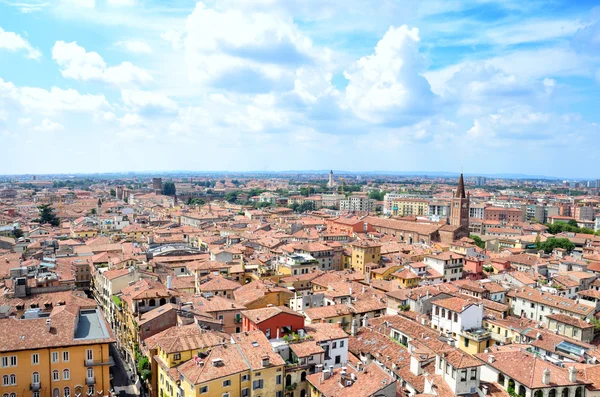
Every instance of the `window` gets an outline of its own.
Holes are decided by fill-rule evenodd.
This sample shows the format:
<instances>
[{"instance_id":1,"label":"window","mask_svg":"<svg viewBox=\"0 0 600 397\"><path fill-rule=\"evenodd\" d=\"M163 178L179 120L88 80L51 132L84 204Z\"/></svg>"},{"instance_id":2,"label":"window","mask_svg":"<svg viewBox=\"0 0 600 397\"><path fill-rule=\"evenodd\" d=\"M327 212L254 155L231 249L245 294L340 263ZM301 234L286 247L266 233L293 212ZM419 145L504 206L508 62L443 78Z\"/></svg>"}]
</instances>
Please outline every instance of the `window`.
<instances>
[{"instance_id":1,"label":"window","mask_svg":"<svg viewBox=\"0 0 600 397\"><path fill-rule=\"evenodd\" d=\"M93 360L93 350L91 349L87 349L86 352L86 359L90 361Z\"/></svg>"},{"instance_id":2,"label":"window","mask_svg":"<svg viewBox=\"0 0 600 397\"><path fill-rule=\"evenodd\" d=\"M181 354L179 353L174 353L174 360L180 360L181 358Z\"/></svg>"},{"instance_id":3,"label":"window","mask_svg":"<svg viewBox=\"0 0 600 397\"><path fill-rule=\"evenodd\" d=\"M467 347L469 346L469 339L465 338L464 341L464 346Z\"/></svg>"},{"instance_id":4,"label":"window","mask_svg":"<svg viewBox=\"0 0 600 397\"><path fill-rule=\"evenodd\" d=\"M254 380L253 383L253 390L262 389L264 384L264 382L261 378L260 380Z\"/></svg>"},{"instance_id":5,"label":"window","mask_svg":"<svg viewBox=\"0 0 600 397\"><path fill-rule=\"evenodd\" d=\"M52 361L53 363L57 363L59 360L59 356L58 352L52 352Z\"/></svg>"},{"instance_id":6,"label":"window","mask_svg":"<svg viewBox=\"0 0 600 397\"><path fill-rule=\"evenodd\" d=\"M35 353L33 354L32 355L32 365L38 365L39 363L39 354Z\"/></svg>"},{"instance_id":7,"label":"window","mask_svg":"<svg viewBox=\"0 0 600 397\"><path fill-rule=\"evenodd\" d=\"M341 362L341 357L342 356L338 355L336 356L335 357L335 364L340 364Z\"/></svg>"},{"instance_id":8,"label":"window","mask_svg":"<svg viewBox=\"0 0 600 397\"><path fill-rule=\"evenodd\" d=\"M243 376L242 374L241 381L244 382L245 382L249 380L249 376L248 374L244 374Z\"/></svg>"},{"instance_id":9,"label":"window","mask_svg":"<svg viewBox=\"0 0 600 397\"><path fill-rule=\"evenodd\" d=\"M62 361L64 362L68 362L69 360L69 351L63 351L62 356Z\"/></svg>"},{"instance_id":10,"label":"window","mask_svg":"<svg viewBox=\"0 0 600 397\"><path fill-rule=\"evenodd\" d=\"M34 372L32 375L32 383L36 384L40 383L40 374L38 372Z\"/></svg>"},{"instance_id":11,"label":"window","mask_svg":"<svg viewBox=\"0 0 600 397\"><path fill-rule=\"evenodd\" d=\"M208 392L208 386L204 386L200 388L200 394L204 394Z\"/></svg>"},{"instance_id":12,"label":"window","mask_svg":"<svg viewBox=\"0 0 600 397\"><path fill-rule=\"evenodd\" d=\"M344 347L344 341L343 340L339 342L339 347L341 347L339 348Z\"/></svg>"},{"instance_id":13,"label":"window","mask_svg":"<svg viewBox=\"0 0 600 397\"><path fill-rule=\"evenodd\" d=\"M94 369L92 368L87 368L87 378L93 378L94 376Z\"/></svg>"},{"instance_id":14,"label":"window","mask_svg":"<svg viewBox=\"0 0 600 397\"><path fill-rule=\"evenodd\" d=\"M337 348L337 342L333 342L332 346L332 350L333 349Z\"/></svg>"},{"instance_id":15,"label":"window","mask_svg":"<svg viewBox=\"0 0 600 397\"><path fill-rule=\"evenodd\" d=\"M250 393L249 394L249 389L247 388L245 388L241 390L241 397L249 397Z\"/></svg>"},{"instance_id":16,"label":"window","mask_svg":"<svg viewBox=\"0 0 600 397\"><path fill-rule=\"evenodd\" d=\"M55 381L59 381L60 379L60 375L58 370L54 370L52 373L52 380Z\"/></svg>"},{"instance_id":17,"label":"window","mask_svg":"<svg viewBox=\"0 0 600 397\"><path fill-rule=\"evenodd\" d=\"M282 380L282 375L277 375L276 378L276 383L277 385L281 384Z\"/></svg>"},{"instance_id":18,"label":"window","mask_svg":"<svg viewBox=\"0 0 600 397\"><path fill-rule=\"evenodd\" d=\"M225 392L227 393L223 393L222 397L230 397L230 396L229 392Z\"/></svg>"},{"instance_id":19,"label":"window","mask_svg":"<svg viewBox=\"0 0 600 397\"><path fill-rule=\"evenodd\" d=\"M63 380L69 380L70 378L70 373L69 369L64 369L63 372Z\"/></svg>"},{"instance_id":20,"label":"window","mask_svg":"<svg viewBox=\"0 0 600 397\"><path fill-rule=\"evenodd\" d=\"M224 380L223 383L223 387L229 387L231 385L231 381L229 380Z\"/></svg>"},{"instance_id":21,"label":"window","mask_svg":"<svg viewBox=\"0 0 600 397\"><path fill-rule=\"evenodd\" d=\"M6 357L2 357L2 367L12 367L17 366L17 356L4 356Z\"/></svg>"},{"instance_id":22,"label":"window","mask_svg":"<svg viewBox=\"0 0 600 397\"><path fill-rule=\"evenodd\" d=\"M88 388L88 393L86 394L90 395L94 394L95 390L95 389L93 385L89 385Z\"/></svg>"},{"instance_id":23,"label":"window","mask_svg":"<svg viewBox=\"0 0 600 397\"><path fill-rule=\"evenodd\" d=\"M460 380L461 382L465 382L467 379L467 370L461 370L460 373Z\"/></svg>"},{"instance_id":24,"label":"window","mask_svg":"<svg viewBox=\"0 0 600 397\"><path fill-rule=\"evenodd\" d=\"M10 384L10 380L8 375L4 375L2 378L2 385L4 386L8 386Z\"/></svg>"},{"instance_id":25,"label":"window","mask_svg":"<svg viewBox=\"0 0 600 397\"><path fill-rule=\"evenodd\" d=\"M64 390L64 397L70 397L70 389L69 387L65 387Z\"/></svg>"},{"instance_id":26,"label":"window","mask_svg":"<svg viewBox=\"0 0 600 397\"><path fill-rule=\"evenodd\" d=\"M40 393L39 391L35 391L32 393L32 397L40 397Z\"/></svg>"},{"instance_id":27,"label":"window","mask_svg":"<svg viewBox=\"0 0 600 397\"><path fill-rule=\"evenodd\" d=\"M470 380L476 380L477 376L477 369L471 369L470 372Z\"/></svg>"}]
</instances>

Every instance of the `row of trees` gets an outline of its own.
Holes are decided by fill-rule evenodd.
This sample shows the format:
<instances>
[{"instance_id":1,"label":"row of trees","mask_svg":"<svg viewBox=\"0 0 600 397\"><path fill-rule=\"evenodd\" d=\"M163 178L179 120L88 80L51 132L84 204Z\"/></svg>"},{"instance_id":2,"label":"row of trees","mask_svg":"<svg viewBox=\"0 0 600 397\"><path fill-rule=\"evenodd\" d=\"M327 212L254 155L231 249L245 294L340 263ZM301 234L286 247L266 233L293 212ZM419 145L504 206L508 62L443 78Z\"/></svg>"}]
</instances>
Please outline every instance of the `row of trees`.
<instances>
[{"instance_id":1,"label":"row of trees","mask_svg":"<svg viewBox=\"0 0 600 397\"><path fill-rule=\"evenodd\" d=\"M553 224L546 224L547 229L548 233L553 234L558 234L564 232L578 233L587 234L593 234L600 235L600 231L594 233L593 229L587 228L580 228L575 220L571 219L567 223L563 222L557 222Z\"/></svg>"}]
</instances>

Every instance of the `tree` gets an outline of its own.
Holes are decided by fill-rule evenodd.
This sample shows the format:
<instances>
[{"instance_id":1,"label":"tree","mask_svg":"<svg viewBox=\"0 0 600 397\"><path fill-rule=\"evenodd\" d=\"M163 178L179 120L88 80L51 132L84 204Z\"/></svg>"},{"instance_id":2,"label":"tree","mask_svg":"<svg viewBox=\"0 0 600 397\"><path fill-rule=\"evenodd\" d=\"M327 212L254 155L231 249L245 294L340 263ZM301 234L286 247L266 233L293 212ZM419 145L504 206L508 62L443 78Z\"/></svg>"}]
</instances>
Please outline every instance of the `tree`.
<instances>
[{"instance_id":1,"label":"tree","mask_svg":"<svg viewBox=\"0 0 600 397\"><path fill-rule=\"evenodd\" d=\"M13 230L12 234L15 239L17 239L21 237L23 237L24 234L22 230L18 228L17 228Z\"/></svg>"},{"instance_id":2,"label":"tree","mask_svg":"<svg viewBox=\"0 0 600 397\"><path fill-rule=\"evenodd\" d=\"M176 188L174 183L169 181L170 182L165 182L162 189L162 194L168 196L175 196L176 194Z\"/></svg>"},{"instance_id":3,"label":"tree","mask_svg":"<svg viewBox=\"0 0 600 397\"><path fill-rule=\"evenodd\" d=\"M90 212L91 215L96 215L97 213L97 212L96 208L92 208Z\"/></svg>"},{"instance_id":4,"label":"tree","mask_svg":"<svg viewBox=\"0 0 600 397\"><path fill-rule=\"evenodd\" d=\"M44 204L37 207L40 218L33 220L42 224L49 224L53 226L58 226L60 223L60 221L56 215L55 216L54 209L48 204Z\"/></svg>"},{"instance_id":5,"label":"tree","mask_svg":"<svg viewBox=\"0 0 600 397\"><path fill-rule=\"evenodd\" d=\"M313 202L311 201L305 201L300 205L298 210L301 212L304 212L313 210Z\"/></svg>"},{"instance_id":6,"label":"tree","mask_svg":"<svg viewBox=\"0 0 600 397\"><path fill-rule=\"evenodd\" d=\"M561 248L570 253L576 247L569 239L565 238L549 238L544 242L540 244L540 249L544 250L545 253L550 253L556 248Z\"/></svg>"},{"instance_id":7,"label":"tree","mask_svg":"<svg viewBox=\"0 0 600 397\"><path fill-rule=\"evenodd\" d=\"M474 235L470 235L470 237L479 248L484 249L485 249L485 242L478 236Z\"/></svg>"},{"instance_id":8,"label":"tree","mask_svg":"<svg viewBox=\"0 0 600 397\"><path fill-rule=\"evenodd\" d=\"M384 193L380 191L373 191L369 194L369 198L378 201L383 201L384 199Z\"/></svg>"},{"instance_id":9,"label":"tree","mask_svg":"<svg viewBox=\"0 0 600 397\"><path fill-rule=\"evenodd\" d=\"M116 190L111 188L110 190L110 194L112 197L116 197Z\"/></svg>"},{"instance_id":10,"label":"tree","mask_svg":"<svg viewBox=\"0 0 600 397\"><path fill-rule=\"evenodd\" d=\"M573 219L572 219L567 222L567 225L574 227L578 227L578 226L577 222Z\"/></svg>"},{"instance_id":11,"label":"tree","mask_svg":"<svg viewBox=\"0 0 600 397\"><path fill-rule=\"evenodd\" d=\"M225 200L230 203L235 203L237 200L238 196L238 192L234 191L230 191L225 194Z\"/></svg>"}]
</instances>

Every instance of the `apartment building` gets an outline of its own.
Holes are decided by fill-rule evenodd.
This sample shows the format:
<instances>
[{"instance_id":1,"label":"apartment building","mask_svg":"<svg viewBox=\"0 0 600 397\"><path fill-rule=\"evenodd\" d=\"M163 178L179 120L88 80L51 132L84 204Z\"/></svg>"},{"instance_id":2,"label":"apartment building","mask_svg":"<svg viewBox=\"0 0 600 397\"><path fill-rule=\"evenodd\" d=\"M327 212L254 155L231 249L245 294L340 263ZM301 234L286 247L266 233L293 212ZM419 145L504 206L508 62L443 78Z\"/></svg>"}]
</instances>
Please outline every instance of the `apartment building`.
<instances>
[{"instance_id":1,"label":"apartment building","mask_svg":"<svg viewBox=\"0 0 600 397\"><path fill-rule=\"evenodd\" d=\"M543 292L533 288L527 287L521 287L515 290L510 290L507 294L507 300L513 315L523 317L542 322L546 322L546 316L558 313L564 314L578 318L584 319L593 317L595 310L595 306L573 300L552 294Z\"/></svg>"},{"instance_id":2,"label":"apartment building","mask_svg":"<svg viewBox=\"0 0 600 397\"><path fill-rule=\"evenodd\" d=\"M443 282L449 282L458 280L462 278L462 275L464 263L464 256L453 252L446 251L439 253L425 256L423 262L443 276Z\"/></svg>"},{"instance_id":3,"label":"apartment building","mask_svg":"<svg viewBox=\"0 0 600 397\"><path fill-rule=\"evenodd\" d=\"M375 200L370 199L368 196L351 196L344 200L340 200L340 210L345 211L370 212L374 211L375 204Z\"/></svg>"},{"instance_id":4,"label":"apartment building","mask_svg":"<svg viewBox=\"0 0 600 397\"><path fill-rule=\"evenodd\" d=\"M29 313L22 318L12 317L0 320L0 327L3 331L0 335L0 373L3 395L43 397L58 396L95 395L109 395L110 381L109 367L115 363L109 353L109 347L115 340L99 309L90 300L90 305L78 305L72 302L68 305L55 306L50 313L37 311Z\"/></svg>"}]
</instances>

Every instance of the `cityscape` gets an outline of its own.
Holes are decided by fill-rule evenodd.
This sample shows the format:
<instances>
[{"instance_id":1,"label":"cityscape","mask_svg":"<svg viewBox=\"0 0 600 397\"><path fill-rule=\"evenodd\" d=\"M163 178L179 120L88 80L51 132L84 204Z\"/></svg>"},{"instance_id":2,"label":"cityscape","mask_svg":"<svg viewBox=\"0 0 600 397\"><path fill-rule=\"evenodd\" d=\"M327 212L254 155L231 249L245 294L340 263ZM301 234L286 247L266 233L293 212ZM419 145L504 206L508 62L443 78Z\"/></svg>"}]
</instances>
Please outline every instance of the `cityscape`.
<instances>
[{"instance_id":1,"label":"cityscape","mask_svg":"<svg viewBox=\"0 0 600 397\"><path fill-rule=\"evenodd\" d=\"M0 397L600 397L600 111L600 4L596 1L539 0L305 1L271 0L0 0Z\"/></svg>"}]
</instances>

